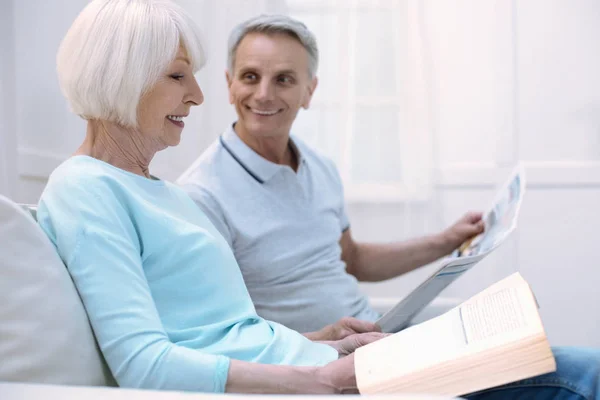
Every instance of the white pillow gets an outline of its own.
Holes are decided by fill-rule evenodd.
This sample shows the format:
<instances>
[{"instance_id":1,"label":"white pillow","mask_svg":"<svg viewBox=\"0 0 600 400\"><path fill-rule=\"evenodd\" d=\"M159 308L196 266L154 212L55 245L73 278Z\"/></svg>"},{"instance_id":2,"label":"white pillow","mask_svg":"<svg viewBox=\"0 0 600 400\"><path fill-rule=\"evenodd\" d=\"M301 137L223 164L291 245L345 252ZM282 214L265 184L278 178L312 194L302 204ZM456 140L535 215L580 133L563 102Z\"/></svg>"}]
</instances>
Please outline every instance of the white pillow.
<instances>
[{"instance_id":1,"label":"white pillow","mask_svg":"<svg viewBox=\"0 0 600 400\"><path fill-rule=\"evenodd\" d=\"M68 272L50 241L29 213L7 198L0 196L0 381L27 382L76 385L115 386L114 381L99 351L82 303Z\"/></svg>"}]
</instances>

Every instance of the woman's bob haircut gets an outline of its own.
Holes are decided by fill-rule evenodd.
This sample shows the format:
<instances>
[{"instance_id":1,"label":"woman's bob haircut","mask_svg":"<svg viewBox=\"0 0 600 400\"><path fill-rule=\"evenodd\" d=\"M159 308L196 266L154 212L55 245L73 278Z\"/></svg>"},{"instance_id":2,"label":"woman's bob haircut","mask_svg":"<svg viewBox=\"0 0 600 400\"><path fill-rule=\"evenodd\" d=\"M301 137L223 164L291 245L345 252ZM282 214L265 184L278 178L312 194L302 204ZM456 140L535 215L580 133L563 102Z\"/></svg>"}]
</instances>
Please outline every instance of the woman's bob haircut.
<instances>
[{"instance_id":1,"label":"woman's bob haircut","mask_svg":"<svg viewBox=\"0 0 600 400\"><path fill-rule=\"evenodd\" d=\"M198 27L178 5L168 0L93 0L80 13L63 39L57 54L57 69L60 87L68 101L73 112L87 120L94 119L106 120L130 128L137 128L137 108L142 96L151 89L175 58L180 46L184 47L195 74L205 63L205 56Z\"/></svg>"}]
</instances>

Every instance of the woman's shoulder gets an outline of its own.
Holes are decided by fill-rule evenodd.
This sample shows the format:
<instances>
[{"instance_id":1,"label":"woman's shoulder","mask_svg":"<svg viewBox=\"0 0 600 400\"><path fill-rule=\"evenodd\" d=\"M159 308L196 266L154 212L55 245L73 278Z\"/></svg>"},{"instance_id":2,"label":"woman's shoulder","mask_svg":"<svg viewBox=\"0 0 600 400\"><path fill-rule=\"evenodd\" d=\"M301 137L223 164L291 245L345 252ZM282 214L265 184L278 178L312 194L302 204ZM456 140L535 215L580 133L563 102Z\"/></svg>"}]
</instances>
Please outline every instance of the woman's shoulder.
<instances>
[{"instance_id":1,"label":"woman's shoulder","mask_svg":"<svg viewBox=\"0 0 600 400\"><path fill-rule=\"evenodd\" d=\"M106 174L101 167L83 157L75 156L64 161L52 172L40 198L38 206L38 222L54 243L59 247L60 243L68 243L72 247L85 229L89 220L104 214L109 213L116 203L114 193L109 189L102 183Z\"/></svg>"},{"instance_id":2,"label":"woman's shoulder","mask_svg":"<svg viewBox=\"0 0 600 400\"><path fill-rule=\"evenodd\" d=\"M73 156L61 163L50 175L42 197L51 193L77 194L84 195L94 195L98 188L106 184L102 182L110 181L110 172L100 164L93 161L92 157L82 156Z\"/></svg>"},{"instance_id":3,"label":"woman's shoulder","mask_svg":"<svg viewBox=\"0 0 600 400\"><path fill-rule=\"evenodd\" d=\"M91 157L78 155L69 158L56 168L50 176L48 182L47 189L73 190L82 191L92 194L117 191L141 189L151 189L156 186L162 186L165 182L158 180L151 180L130 172L124 170L105 162Z\"/></svg>"},{"instance_id":4,"label":"woman's shoulder","mask_svg":"<svg viewBox=\"0 0 600 400\"><path fill-rule=\"evenodd\" d=\"M40 199L40 206L53 204L68 208L71 213L76 213L78 208L98 208L106 210L108 208L121 208L124 200L131 196L129 192L134 191L135 187L127 180L132 178L126 173L111 165L87 156L73 156L62 163L52 172ZM146 178L137 177L141 180Z\"/></svg>"}]
</instances>

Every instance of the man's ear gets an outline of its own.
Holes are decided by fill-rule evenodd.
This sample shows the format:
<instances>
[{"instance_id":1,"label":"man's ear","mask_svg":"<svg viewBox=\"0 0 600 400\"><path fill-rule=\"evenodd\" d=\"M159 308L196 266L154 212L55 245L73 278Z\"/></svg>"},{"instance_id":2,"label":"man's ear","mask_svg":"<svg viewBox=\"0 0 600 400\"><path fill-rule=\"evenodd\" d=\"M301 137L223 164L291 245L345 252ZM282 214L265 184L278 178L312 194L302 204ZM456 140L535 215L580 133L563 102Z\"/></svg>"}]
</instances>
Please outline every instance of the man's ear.
<instances>
[{"instance_id":1,"label":"man's ear","mask_svg":"<svg viewBox=\"0 0 600 400\"><path fill-rule=\"evenodd\" d=\"M232 76L229 70L227 68L225 71L225 76L227 83L227 84L229 91L229 100L230 104L233 104L234 100L231 91L231 86L233 81Z\"/></svg>"},{"instance_id":2,"label":"man's ear","mask_svg":"<svg viewBox=\"0 0 600 400\"><path fill-rule=\"evenodd\" d=\"M310 83L307 89L307 93L303 102L302 106L305 110L309 108L312 97L318 85L318 78L314 77Z\"/></svg>"}]
</instances>

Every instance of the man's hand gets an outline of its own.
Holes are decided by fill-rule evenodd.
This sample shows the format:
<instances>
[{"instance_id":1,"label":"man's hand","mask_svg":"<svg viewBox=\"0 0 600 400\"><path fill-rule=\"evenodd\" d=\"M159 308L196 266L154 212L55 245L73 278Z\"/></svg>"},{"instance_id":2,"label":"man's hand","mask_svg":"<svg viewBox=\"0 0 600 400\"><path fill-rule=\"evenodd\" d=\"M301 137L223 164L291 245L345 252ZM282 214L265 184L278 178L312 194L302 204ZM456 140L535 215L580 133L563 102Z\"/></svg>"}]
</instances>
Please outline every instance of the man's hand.
<instances>
[{"instance_id":1,"label":"man's hand","mask_svg":"<svg viewBox=\"0 0 600 400\"><path fill-rule=\"evenodd\" d=\"M361 347L370 343L381 339L385 337L391 335L387 333L375 332L370 332L368 333L354 334L346 337L340 340L328 342L324 342L335 348L338 351L339 357L343 357L353 353L357 348Z\"/></svg>"},{"instance_id":2,"label":"man's hand","mask_svg":"<svg viewBox=\"0 0 600 400\"><path fill-rule=\"evenodd\" d=\"M311 340L316 341L335 341L340 340L352 335L360 333L377 332L381 332L381 328L375 324L370 322L364 321L351 317L346 317L333 324L328 325L318 331L306 333L303 335Z\"/></svg>"},{"instance_id":3,"label":"man's hand","mask_svg":"<svg viewBox=\"0 0 600 400\"><path fill-rule=\"evenodd\" d=\"M482 213L478 212L468 212L451 226L441 233L442 241L444 244L445 253L448 254L452 252L467 240L483 232L484 230L484 223L482 219Z\"/></svg>"}]
</instances>

